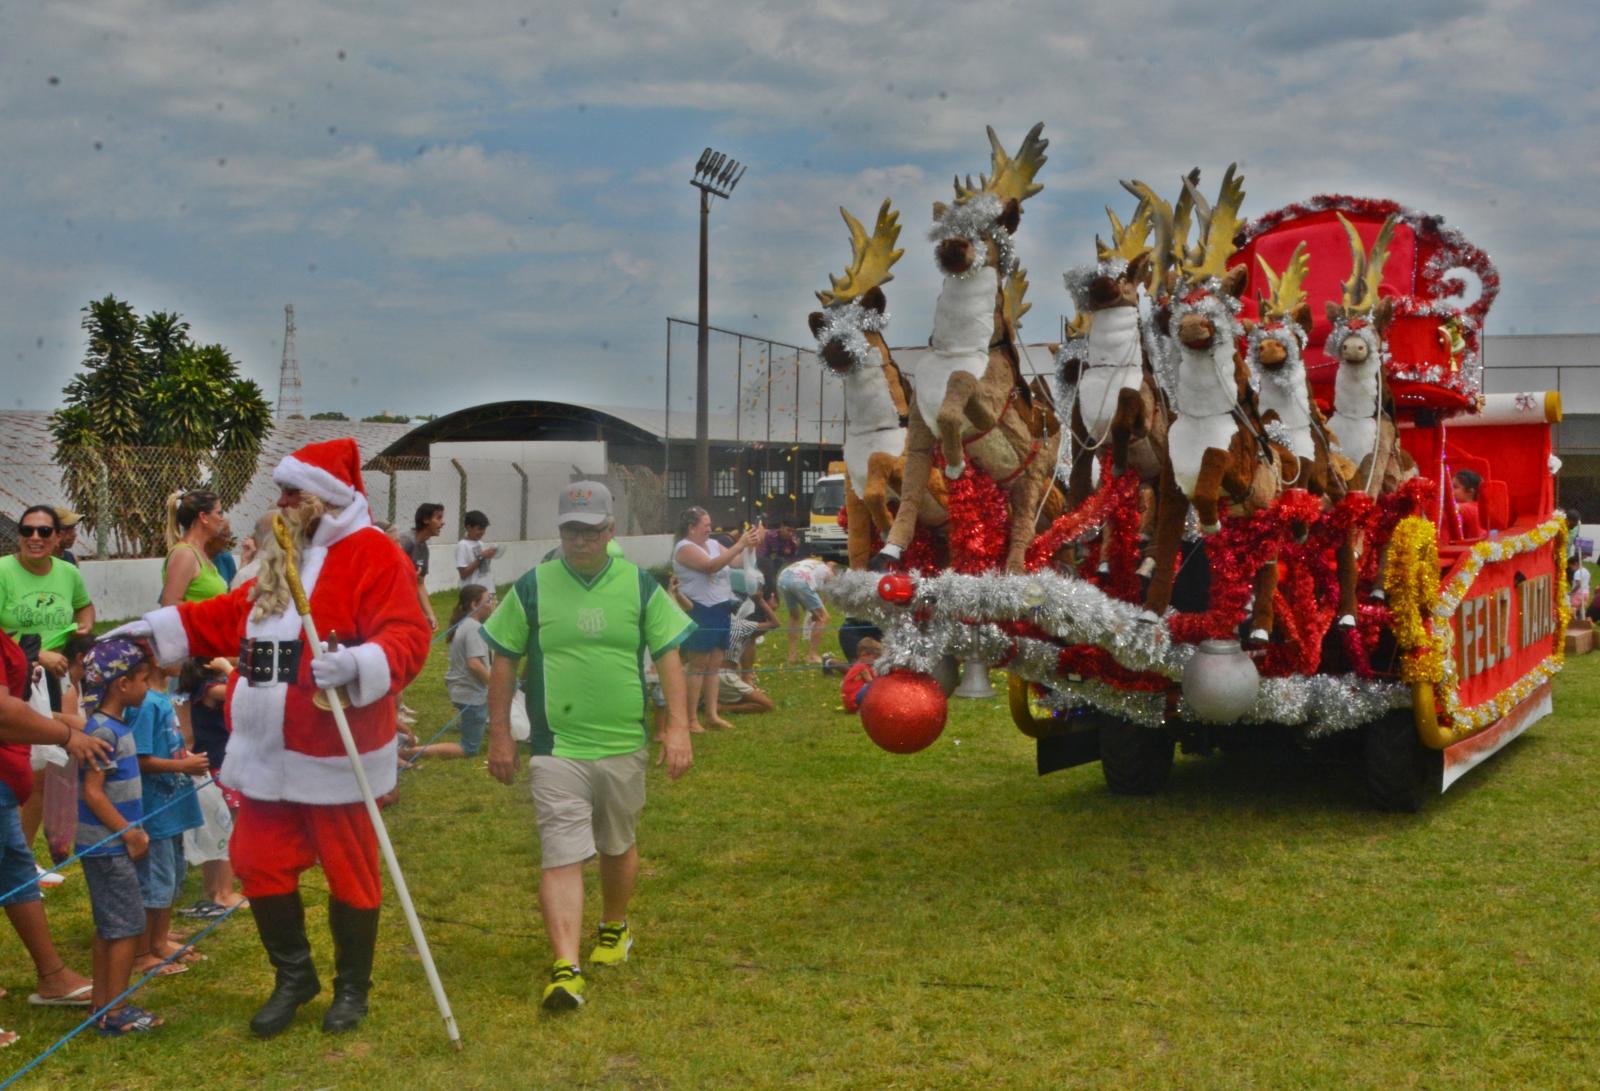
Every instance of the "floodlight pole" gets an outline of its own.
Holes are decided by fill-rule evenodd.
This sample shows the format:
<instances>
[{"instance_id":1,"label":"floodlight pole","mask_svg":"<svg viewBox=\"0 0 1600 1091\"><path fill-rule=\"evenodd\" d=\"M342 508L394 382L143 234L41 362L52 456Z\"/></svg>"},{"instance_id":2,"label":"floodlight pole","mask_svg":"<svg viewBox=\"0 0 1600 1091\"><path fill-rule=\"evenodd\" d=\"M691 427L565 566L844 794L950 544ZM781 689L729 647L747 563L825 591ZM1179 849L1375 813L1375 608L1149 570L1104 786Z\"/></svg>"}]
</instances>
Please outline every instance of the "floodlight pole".
<instances>
[{"instance_id":1,"label":"floodlight pole","mask_svg":"<svg viewBox=\"0 0 1600 1091\"><path fill-rule=\"evenodd\" d=\"M696 447L694 467L694 494L699 505L710 511L712 505L709 448L709 389L708 242L710 199L713 195L727 199L746 169L736 161L708 147L702 152L690 184L700 190L696 407Z\"/></svg>"},{"instance_id":2,"label":"floodlight pole","mask_svg":"<svg viewBox=\"0 0 1600 1091\"><path fill-rule=\"evenodd\" d=\"M710 192L705 188L700 188L697 342L696 404L696 441L694 465L694 492L696 503L710 511L711 506L709 451L709 386L708 237L710 205Z\"/></svg>"}]
</instances>

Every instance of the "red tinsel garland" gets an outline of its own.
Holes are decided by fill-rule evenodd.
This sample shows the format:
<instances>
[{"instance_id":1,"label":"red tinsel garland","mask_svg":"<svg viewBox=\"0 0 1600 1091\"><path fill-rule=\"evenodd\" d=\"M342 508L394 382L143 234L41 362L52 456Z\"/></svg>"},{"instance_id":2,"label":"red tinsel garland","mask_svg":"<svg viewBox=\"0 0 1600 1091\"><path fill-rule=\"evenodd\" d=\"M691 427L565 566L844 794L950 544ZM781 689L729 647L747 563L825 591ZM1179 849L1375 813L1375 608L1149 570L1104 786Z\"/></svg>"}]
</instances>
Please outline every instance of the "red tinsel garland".
<instances>
[{"instance_id":1,"label":"red tinsel garland","mask_svg":"<svg viewBox=\"0 0 1600 1091\"><path fill-rule=\"evenodd\" d=\"M1058 658L1057 670L1062 676L1075 675L1096 680L1124 690L1151 692L1165 692L1173 687L1174 683L1162 675L1131 670L1118 663L1107 650L1092 645L1074 645L1062 649Z\"/></svg>"},{"instance_id":2,"label":"red tinsel garland","mask_svg":"<svg viewBox=\"0 0 1600 1091\"><path fill-rule=\"evenodd\" d=\"M978 574L996 569L1003 565L1009 547L1009 515L1006 495L994 481L968 460L960 477L948 483L947 510L949 514L948 533L950 556L949 570L964 574ZM944 463L942 451L935 449L933 462L941 473Z\"/></svg>"},{"instance_id":3,"label":"red tinsel garland","mask_svg":"<svg viewBox=\"0 0 1600 1091\"><path fill-rule=\"evenodd\" d=\"M933 531L919 523L915 529L912 541L902 554L900 568L906 572L917 571L931 574L942 571L944 567L942 543ZM875 554L881 551L884 540L876 525L871 525L869 554ZM836 523L848 533L849 523L846 507L841 507L836 517ZM898 502L892 502L889 508L891 519L898 513Z\"/></svg>"}]
</instances>

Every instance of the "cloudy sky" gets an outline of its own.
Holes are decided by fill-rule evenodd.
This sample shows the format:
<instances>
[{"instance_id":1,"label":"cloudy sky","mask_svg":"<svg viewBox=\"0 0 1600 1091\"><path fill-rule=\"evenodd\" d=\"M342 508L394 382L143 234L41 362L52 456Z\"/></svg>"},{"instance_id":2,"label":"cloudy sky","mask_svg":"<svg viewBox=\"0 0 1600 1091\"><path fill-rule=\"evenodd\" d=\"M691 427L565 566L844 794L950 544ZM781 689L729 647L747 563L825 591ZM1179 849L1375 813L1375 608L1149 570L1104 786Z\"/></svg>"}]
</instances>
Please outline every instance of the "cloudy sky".
<instances>
[{"instance_id":1,"label":"cloudy sky","mask_svg":"<svg viewBox=\"0 0 1600 1091\"><path fill-rule=\"evenodd\" d=\"M0 358L6 366L0 405L50 409L83 351L79 309L109 292L145 309L181 310L200 339L224 341L271 394L276 394L285 302L295 304L307 410L442 412L489 399L534 397L659 406L666 317L695 315L696 201L687 179L707 143L748 163L748 175L712 216L712 321L780 340L803 343L814 292L848 259L840 203L867 219L885 196L901 208L907 254L888 289L896 344L924 340L938 285L923 237L931 201L947 198L951 175L987 168L986 123L1013 147L1036 120L1051 140L1042 193L1027 204L1018 247L1034 284L1030 339L1048 339L1067 303L1058 273L1089 258L1106 202L1128 211L1117 178L1144 177L1166 193L1191 164L1215 181L1230 160L1242 164L1251 216L1321 191L1387 196L1445 217L1497 260L1505 283L1489 332L1589 332L1600 328L1600 91L1596 5L1575 0L1359 0L1313 5L1115 3L1080 5L615 0L595 5L463 0L444 5L310 0L89 0L55 4L0 2Z\"/></svg>"}]
</instances>

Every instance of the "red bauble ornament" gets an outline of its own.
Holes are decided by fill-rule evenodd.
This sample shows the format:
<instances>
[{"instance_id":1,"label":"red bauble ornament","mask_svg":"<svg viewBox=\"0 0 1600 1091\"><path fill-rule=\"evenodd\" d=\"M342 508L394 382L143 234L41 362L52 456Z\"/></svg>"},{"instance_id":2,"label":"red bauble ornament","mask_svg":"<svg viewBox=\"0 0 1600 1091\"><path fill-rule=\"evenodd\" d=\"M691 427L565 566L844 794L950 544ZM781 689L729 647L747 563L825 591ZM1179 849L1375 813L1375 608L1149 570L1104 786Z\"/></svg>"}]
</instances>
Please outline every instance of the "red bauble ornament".
<instances>
[{"instance_id":1,"label":"red bauble ornament","mask_svg":"<svg viewBox=\"0 0 1600 1091\"><path fill-rule=\"evenodd\" d=\"M915 753L931 745L941 734L946 721L948 704L944 693L932 677L914 672L898 671L879 678L871 683L861 703L860 714L866 732L877 745L889 752L903 754Z\"/></svg>"},{"instance_id":2,"label":"red bauble ornament","mask_svg":"<svg viewBox=\"0 0 1600 1091\"><path fill-rule=\"evenodd\" d=\"M882 577L878 583L877 590L881 599L892 604L903 605L909 603L914 596L914 584L910 576L900 573L890 573Z\"/></svg>"}]
</instances>

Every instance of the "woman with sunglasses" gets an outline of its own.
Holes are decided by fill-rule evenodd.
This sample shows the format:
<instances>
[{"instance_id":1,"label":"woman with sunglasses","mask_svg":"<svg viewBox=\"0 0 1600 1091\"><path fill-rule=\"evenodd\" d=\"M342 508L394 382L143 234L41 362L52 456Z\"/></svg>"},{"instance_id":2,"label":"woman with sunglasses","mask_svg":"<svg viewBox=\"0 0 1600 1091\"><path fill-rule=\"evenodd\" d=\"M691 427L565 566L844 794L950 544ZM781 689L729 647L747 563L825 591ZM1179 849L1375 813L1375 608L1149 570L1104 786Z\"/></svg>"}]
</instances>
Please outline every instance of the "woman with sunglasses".
<instances>
[{"instance_id":1,"label":"woman with sunglasses","mask_svg":"<svg viewBox=\"0 0 1600 1091\"><path fill-rule=\"evenodd\" d=\"M26 509L19 520L17 553L0 559L0 627L26 648L37 640L37 662L46 670L52 708L59 710L59 679L68 670L68 659L60 652L73 633L88 633L94 625L95 612L81 574L75 566L53 555L60 526L54 507L36 504Z\"/></svg>"}]
</instances>

